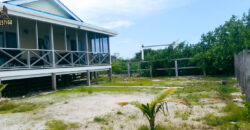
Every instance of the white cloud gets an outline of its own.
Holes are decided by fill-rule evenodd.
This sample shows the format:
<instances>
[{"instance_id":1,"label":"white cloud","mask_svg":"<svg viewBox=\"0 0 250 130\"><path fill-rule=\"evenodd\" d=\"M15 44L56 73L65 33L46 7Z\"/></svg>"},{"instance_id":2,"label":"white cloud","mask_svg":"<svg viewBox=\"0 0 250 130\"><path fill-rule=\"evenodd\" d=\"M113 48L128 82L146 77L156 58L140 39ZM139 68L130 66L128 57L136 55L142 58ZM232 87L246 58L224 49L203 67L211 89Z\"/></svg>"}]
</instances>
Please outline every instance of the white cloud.
<instances>
[{"instance_id":1,"label":"white cloud","mask_svg":"<svg viewBox=\"0 0 250 130\"><path fill-rule=\"evenodd\" d=\"M121 21L115 21L103 24L101 26L109 29L113 29L123 27L130 27L133 23L130 21L125 21L119 20Z\"/></svg>"},{"instance_id":2,"label":"white cloud","mask_svg":"<svg viewBox=\"0 0 250 130\"><path fill-rule=\"evenodd\" d=\"M126 27L130 26L132 22L128 22L140 16L146 15L163 9L168 9L178 7L184 5L185 5L191 1L192 0L61 0L62 2L83 19L86 23L96 24L100 26L107 27L111 28ZM111 26L112 22L114 25Z\"/></svg>"},{"instance_id":3,"label":"white cloud","mask_svg":"<svg viewBox=\"0 0 250 130\"><path fill-rule=\"evenodd\" d=\"M127 27L131 26L134 22L131 21L133 21L137 18L141 16L150 14L156 11L159 11L165 9L169 9L179 7L185 5L191 1L193 0L61 0L63 3L79 16L84 21L88 23L97 25L108 28L113 29L121 27ZM7 1L5 0L0 0L1 1Z\"/></svg>"}]
</instances>

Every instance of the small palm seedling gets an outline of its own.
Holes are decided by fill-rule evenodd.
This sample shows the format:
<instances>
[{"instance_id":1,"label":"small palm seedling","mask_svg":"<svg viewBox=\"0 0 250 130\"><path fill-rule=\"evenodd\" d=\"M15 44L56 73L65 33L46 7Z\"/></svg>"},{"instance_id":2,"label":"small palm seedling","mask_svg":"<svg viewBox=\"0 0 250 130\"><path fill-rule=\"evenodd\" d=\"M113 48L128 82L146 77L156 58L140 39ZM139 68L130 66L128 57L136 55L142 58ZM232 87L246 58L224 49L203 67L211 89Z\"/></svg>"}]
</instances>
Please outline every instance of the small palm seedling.
<instances>
[{"instance_id":1,"label":"small palm seedling","mask_svg":"<svg viewBox=\"0 0 250 130\"><path fill-rule=\"evenodd\" d=\"M145 104L137 103L139 102L128 103L126 104L131 104L135 106L141 110L149 122L151 130L155 130L155 119L158 112L161 111L162 111L165 115L167 111L168 113L168 108L167 103L170 102L174 102L181 103L185 105L188 105L188 103L182 100L178 99L167 99L165 98L172 94L176 91L178 90L176 89L168 89L158 96L152 101L149 103ZM124 103L117 103L122 106L127 103L122 102Z\"/></svg>"},{"instance_id":2,"label":"small palm seedling","mask_svg":"<svg viewBox=\"0 0 250 130\"><path fill-rule=\"evenodd\" d=\"M6 88L7 84L0 84L0 100L2 97L2 91Z\"/></svg>"}]
</instances>

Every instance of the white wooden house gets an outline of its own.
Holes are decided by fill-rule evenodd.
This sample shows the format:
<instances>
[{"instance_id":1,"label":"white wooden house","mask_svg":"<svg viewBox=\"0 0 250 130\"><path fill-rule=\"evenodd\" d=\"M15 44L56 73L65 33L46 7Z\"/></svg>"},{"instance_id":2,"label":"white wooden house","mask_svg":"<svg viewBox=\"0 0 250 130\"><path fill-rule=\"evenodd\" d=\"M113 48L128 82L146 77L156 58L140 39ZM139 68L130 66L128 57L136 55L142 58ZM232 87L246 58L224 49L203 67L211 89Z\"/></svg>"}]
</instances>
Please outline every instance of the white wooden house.
<instances>
[{"instance_id":1,"label":"white wooden house","mask_svg":"<svg viewBox=\"0 0 250 130\"><path fill-rule=\"evenodd\" d=\"M1 14L6 14L0 16L3 17L7 14L8 19L12 21L12 23L3 23L4 18L0 18L0 81L30 78L48 76L52 76L54 87L56 87L55 82L56 75L80 73L87 73L89 78L89 72L104 71L109 71L111 74L111 63L109 38L118 34L117 33L106 29L88 24L84 22L72 12L62 3L58 0L11 0L0 3Z\"/></svg>"}]
</instances>

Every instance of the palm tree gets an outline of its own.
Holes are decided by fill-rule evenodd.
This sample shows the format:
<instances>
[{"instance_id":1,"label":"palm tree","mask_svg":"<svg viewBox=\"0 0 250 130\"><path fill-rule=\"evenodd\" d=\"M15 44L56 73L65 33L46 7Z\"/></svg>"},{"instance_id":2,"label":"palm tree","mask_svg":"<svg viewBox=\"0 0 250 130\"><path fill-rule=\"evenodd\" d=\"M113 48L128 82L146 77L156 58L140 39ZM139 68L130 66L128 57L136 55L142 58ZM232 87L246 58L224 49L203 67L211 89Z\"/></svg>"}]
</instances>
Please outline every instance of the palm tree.
<instances>
[{"instance_id":1,"label":"palm tree","mask_svg":"<svg viewBox=\"0 0 250 130\"><path fill-rule=\"evenodd\" d=\"M154 99L154 100L149 103L145 104L143 104L136 102L130 103L140 109L146 117L149 122L151 130L155 130L155 120L156 116L159 111L163 111L163 113L168 112L168 109L167 102L174 102L181 103L186 105L190 105L188 103L182 100L178 99L170 99L168 100L165 98L172 94L176 91L178 90L176 89L168 89L165 91ZM122 103L118 103L122 106L126 106L125 105L130 104L125 102L124 102Z\"/></svg>"}]
</instances>

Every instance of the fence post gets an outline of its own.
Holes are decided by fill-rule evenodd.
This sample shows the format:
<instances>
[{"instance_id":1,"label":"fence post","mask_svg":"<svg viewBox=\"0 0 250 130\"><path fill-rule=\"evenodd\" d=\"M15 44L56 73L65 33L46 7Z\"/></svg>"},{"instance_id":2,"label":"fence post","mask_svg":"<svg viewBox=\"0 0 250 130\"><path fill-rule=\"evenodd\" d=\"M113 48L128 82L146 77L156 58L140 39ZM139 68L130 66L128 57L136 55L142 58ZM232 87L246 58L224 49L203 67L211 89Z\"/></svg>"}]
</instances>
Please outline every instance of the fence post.
<instances>
[{"instance_id":1,"label":"fence post","mask_svg":"<svg viewBox=\"0 0 250 130\"><path fill-rule=\"evenodd\" d=\"M108 71L109 79L110 82L112 82L112 69L111 67Z\"/></svg>"},{"instance_id":2,"label":"fence post","mask_svg":"<svg viewBox=\"0 0 250 130\"><path fill-rule=\"evenodd\" d=\"M128 61L127 66L128 77L130 77L130 63Z\"/></svg>"},{"instance_id":3,"label":"fence post","mask_svg":"<svg viewBox=\"0 0 250 130\"><path fill-rule=\"evenodd\" d=\"M179 61L175 60L175 72L177 78L178 76L178 62Z\"/></svg>"},{"instance_id":4,"label":"fence post","mask_svg":"<svg viewBox=\"0 0 250 130\"><path fill-rule=\"evenodd\" d=\"M90 71L87 71L87 82L88 86L91 86L91 77L90 79L91 76Z\"/></svg>"},{"instance_id":5,"label":"fence post","mask_svg":"<svg viewBox=\"0 0 250 130\"><path fill-rule=\"evenodd\" d=\"M54 73L52 73L52 87L54 90L55 92L57 89L57 85L56 78L56 74Z\"/></svg>"},{"instance_id":6,"label":"fence post","mask_svg":"<svg viewBox=\"0 0 250 130\"><path fill-rule=\"evenodd\" d=\"M28 50L27 53L27 62L28 68L31 68L30 63L30 50Z\"/></svg>"},{"instance_id":7,"label":"fence post","mask_svg":"<svg viewBox=\"0 0 250 130\"><path fill-rule=\"evenodd\" d=\"M150 64L150 75L152 79L153 77L152 66Z\"/></svg>"}]
</instances>

